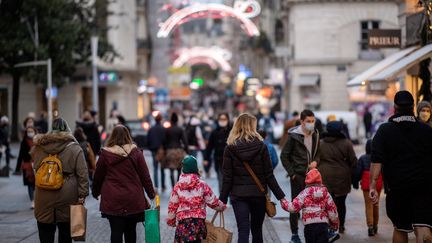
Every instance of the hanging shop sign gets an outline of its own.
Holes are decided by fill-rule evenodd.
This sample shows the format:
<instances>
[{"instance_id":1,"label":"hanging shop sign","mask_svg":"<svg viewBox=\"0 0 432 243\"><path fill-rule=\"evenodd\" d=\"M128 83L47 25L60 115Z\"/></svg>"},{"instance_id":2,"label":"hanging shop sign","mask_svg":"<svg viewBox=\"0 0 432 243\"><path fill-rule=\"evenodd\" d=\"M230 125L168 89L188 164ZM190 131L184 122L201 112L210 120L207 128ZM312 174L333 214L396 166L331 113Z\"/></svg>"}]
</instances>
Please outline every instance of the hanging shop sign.
<instances>
[{"instance_id":1,"label":"hanging shop sign","mask_svg":"<svg viewBox=\"0 0 432 243\"><path fill-rule=\"evenodd\" d=\"M372 29L374 30L369 30L368 37L368 44L369 48L377 49L382 48L400 48L401 46L401 30L399 29Z\"/></svg>"}]
</instances>

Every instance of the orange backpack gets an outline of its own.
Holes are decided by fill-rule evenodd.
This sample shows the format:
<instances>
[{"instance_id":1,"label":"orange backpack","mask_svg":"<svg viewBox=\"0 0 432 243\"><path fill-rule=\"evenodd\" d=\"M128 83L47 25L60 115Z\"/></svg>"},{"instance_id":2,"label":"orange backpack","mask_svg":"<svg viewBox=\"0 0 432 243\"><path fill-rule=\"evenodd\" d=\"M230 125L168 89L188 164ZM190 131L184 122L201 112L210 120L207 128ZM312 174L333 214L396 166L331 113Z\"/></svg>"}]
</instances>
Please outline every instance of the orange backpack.
<instances>
[{"instance_id":1,"label":"orange backpack","mask_svg":"<svg viewBox=\"0 0 432 243\"><path fill-rule=\"evenodd\" d=\"M57 155L52 155L50 154L42 160L41 165L38 169L35 176L36 182L36 187L47 190L58 190L63 186L64 182L62 163L61 162Z\"/></svg>"}]
</instances>

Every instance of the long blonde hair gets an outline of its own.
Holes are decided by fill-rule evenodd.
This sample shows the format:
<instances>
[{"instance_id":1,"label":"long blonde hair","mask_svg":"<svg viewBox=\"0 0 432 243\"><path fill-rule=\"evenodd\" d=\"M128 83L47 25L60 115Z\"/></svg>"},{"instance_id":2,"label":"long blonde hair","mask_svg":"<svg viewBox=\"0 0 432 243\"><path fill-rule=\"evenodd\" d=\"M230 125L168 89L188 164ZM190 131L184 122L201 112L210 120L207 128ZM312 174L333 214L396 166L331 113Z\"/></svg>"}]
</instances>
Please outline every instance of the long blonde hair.
<instances>
[{"instance_id":1,"label":"long blonde hair","mask_svg":"<svg viewBox=\"0 0 432 243\"><path fill-rule=\"evenodd\" d=\"M263 139L258 133L256 130L257 125L257 121L256 117L252 115L247 113L242 113L236 120L231 131L227 140L227 144L230 145L234 145L238 141L242 140L248 142L249 142L255 139L259 139L261 142Z\"/></svg>"}]
</instances>

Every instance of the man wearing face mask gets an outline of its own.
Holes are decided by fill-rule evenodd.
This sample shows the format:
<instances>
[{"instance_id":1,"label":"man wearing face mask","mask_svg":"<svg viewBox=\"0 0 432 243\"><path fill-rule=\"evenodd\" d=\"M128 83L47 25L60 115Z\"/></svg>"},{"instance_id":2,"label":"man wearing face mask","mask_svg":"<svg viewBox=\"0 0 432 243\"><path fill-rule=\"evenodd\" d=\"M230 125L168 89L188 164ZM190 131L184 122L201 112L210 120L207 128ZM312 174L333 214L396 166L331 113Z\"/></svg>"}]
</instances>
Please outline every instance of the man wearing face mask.
<instances>
[{"instance_id":1,"label":"man wearing face mask","mask_svg":"<svg viewBox=\"0 0 432 243\"><path fill-rule=\"evenodd\" d=\"M288 138L282 150L280 157L283 165L291 179L291 195L294 199L305 187L305 177L309 168L316 167L317 154L319 146L319 133L315 128L315 117L313 112L309 110L303 110L300 115L301 125L294 127L288 131ZM299 214L290 214L290 225L292 234L291 243L300 243L301 241L298 235L298 222Z\"/></svg>"},{"instance_id":2,"label":"man wearing face mask","mask_svg":"<svg viewBox=\"0 0 432 243\"><path fill-rule=\"evenodd\" d=\"M227 139L231 130L229 119L229 115L227 113L223 113L218 115L217 124L217 128L211 132L210 136L208 141L209 141L204 154L204 164L208 169L208 174L211 166L210 162L213 154L213 159L215 163L215 168L219 184L219 189L223 188L222 187L222 172L223 156L225 148L227 144Z\"/></svg>"},{"instance_id":3,"label":"man wearing face mask","mask_svg":"<svg viewBox=\"0 0 432 243\"><path fill-rule=\"evenodd\" d=\"M432 107L430 102L426 101L421 101L417 106L417 112L418 116L417 118L419 121L424 123L432 127L431 117L431 113Z\"/></svg>"}]
</instances>

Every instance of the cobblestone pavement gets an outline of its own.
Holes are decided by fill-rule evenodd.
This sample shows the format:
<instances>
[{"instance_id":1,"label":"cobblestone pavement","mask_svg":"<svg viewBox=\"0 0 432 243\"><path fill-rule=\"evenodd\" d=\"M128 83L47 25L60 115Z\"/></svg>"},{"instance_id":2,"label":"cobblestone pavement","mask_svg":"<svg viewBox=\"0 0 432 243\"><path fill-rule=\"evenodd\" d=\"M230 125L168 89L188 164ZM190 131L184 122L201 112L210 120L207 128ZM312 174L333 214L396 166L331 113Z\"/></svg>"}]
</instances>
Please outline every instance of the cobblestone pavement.
<instances>
[{"instance_id":1,"label":"cobblestone pavement","mask_svg":"<svg viewBox=\"0 0 432 243\"><path fill-rule=\"evenodd\" d=\"M37 228L32 209L31 211L26 188L22 184L22 177L12 175L8 178L0 178L0 243L21 242L38 242ZM368 237L365 222L363 196L361 191L354 191L348 196L347 203L347 209L346 232L338 242L391 242L392 228L391 223L385 215L384 202L382 197L381 201L381 217L379 227L379 234L372 238ZM88 197L86 203L88 210L88 227L87 242L109 242L110 237L110 233L108 221L100 217L99 204L94 198ZM267 218L264 224L264 242L289 242L291 235L289 228L289 214L283 211L278 204L278 215L272 219ZM170 188L166 192L160 193L161 199L161 242L172 242L174 235L174 228L168 227L163 220L167 214L167 207ZM280 164L275 171L278 181L287 195L290 199L290 184L285 171ZM237 232L234 214L230 206L225 213L226 228L234 232L234 237L233 242L237 241ZM138 242L145 242L144 231L143 225L139 224L137 227ZM212 188L217 191L217 181L214 172L212 177L206 180ZM145 154L150 168L151 166L151 158L147 152ZM17 146L15 143L12 148L13 154L18 154ZM208 218L212 217L214 211L208 208ZM358 146L356 148L357 153L362 153L362 148ZM12 160L11 165L14 169L15 160ZM4 160L0 162L0 166L4 166ZM300 222L300 234L302 234L302 227Z\"/></svg>"}]
</instances>

